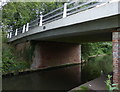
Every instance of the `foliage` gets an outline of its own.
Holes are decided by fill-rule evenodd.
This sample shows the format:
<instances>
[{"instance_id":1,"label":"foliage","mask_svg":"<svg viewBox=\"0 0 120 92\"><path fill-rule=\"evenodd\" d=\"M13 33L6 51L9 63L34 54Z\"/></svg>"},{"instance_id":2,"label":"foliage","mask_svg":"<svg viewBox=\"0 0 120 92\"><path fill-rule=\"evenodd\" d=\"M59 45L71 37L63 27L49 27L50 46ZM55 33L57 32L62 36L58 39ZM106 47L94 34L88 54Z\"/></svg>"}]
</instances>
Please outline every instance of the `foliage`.
<instances>
[{"instance_id":1,"label":"foliage","mask_svg":"<svg viewBox=\"0 0 120 92\"><path fill-rule=\"evenodd\" d=\"M109 91L109 92L113 92L115 90L119 90L118 87L118 85L116 84L112 84L111 81L112 76L110 75L108 75L108 79L105 81L107 88Z\"/></svg>"},{"instance_id":2,"label":"foliage","mask_svg":"<svg viewBox=\"0 0 120 92\"><path fill-rule=\"evenodd\" d=\"M85 43L81 44L82 46L81 51L82 55L82 59L85 60L89 59L88 58L88 56L90 56L102 54L111 54L112 50L111 52L112 48L112 46L111 42L97 42L95 43Z\"/></svg>"},{"instance_id":3,"label":"foliage","mask_svg":"<svg viewBox=\"0 0 120 92\"><path fill-rule=\"evenodd\" d=\"M39 18L40 12L46 13L56 8L61 6L62 4L63 3L53 2L11 2L7 3L5 6L4 5L2 10L3 20L3 26L6 26L9 30L10 28L14 30L15 30L15 29L20 27L27 23L28 22L29 22L37 18L38 16Z\"/></svg>"},{"instance_id":4,"label":"foliage","mask_svg":"<svg viewBox=\"0 0 120 92\"><path fill-rule=\"evenodd\" d=\"M8 45L4 44L3 43L2 57L2 65L3 73L7 73L13 71L14 72L15 71L22 70L28 68L29 68L28 63L24 61L19 61L16 59L21 57L17 57L19 56L13 54L14 52L14 50L12 46L7 44Z\"/></svg>"},{"instance_id":5,"label":"foliage","mask_svg":"<svg viewBox=\"0 0 120 92\"><path fill-rule=\"evenodd\" d=\"M103 74L109 74L107 73L112 72L112 66L113 68L112 63L112 56L105 56L101 57L93 58L89 59L89 61L85 63L83 63L83 64L81 68L82 68L81 74L85 76L82 76L82 79L83 83L84 83L91 80L96 78L100 76L101 75L101 71L103 71ZM82 72L83 71L85 72Z\"/></svg>"},{"instance_id":6,"label":"foliage","mask_svg":"<svg viewBox=\"0 0 120 92\"><path fill-rule=\"evenodd\" d=\"M2 42L5 43L7 43L8 40L6 36L7 33L4 31L2 31L1 35L2 33L2 37L0 38L2 38Z\"/></svg>"},{"instance_id":7,"label":"foliage","mask_svg":"<svg viewBox=\"0 0 120 92\"><path fill-rule=\"evenodd\" d=\"M20 57L19 56L14 54L15 52L15 51L14 47L9 44L6 43L7 40L5 36L7 36L5 34L7 33L3 32L2 39L3 37L2 50L2 69L3 75L5 73L14 72L22 70L24 70L30 67L28 62L21 60L19 60Z\"/></svg>"}]
</instances>

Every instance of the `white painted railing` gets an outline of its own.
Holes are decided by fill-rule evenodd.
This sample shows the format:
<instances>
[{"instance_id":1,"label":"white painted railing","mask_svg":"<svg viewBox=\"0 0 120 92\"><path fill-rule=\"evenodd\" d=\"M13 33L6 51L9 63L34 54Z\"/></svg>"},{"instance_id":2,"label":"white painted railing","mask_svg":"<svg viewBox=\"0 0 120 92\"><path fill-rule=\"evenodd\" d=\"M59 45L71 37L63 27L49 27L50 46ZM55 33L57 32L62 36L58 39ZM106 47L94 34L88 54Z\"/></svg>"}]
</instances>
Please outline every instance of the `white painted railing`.
<instances>
[{"instance_id":1,"label":"white painted railing","mask_svg":"<svg viewBox=\"0 0 120 92\"><path fill-rule=\"evenodd\" d=\"M96 7L96 6L101 4L102 3L108 3L109 0L106 1L108 2L96 2L100 0L89 0L86 2L77 2L73 1L68 3L64 3L64 4L63 6L56 9L44 15L43 16L41 11L40 13L40 17L34 20L29 23L28 23L22 27L19 28L14 31L10 31L7 36L7 38L11 38L18 35L26 32L32 29L37 26L42 26L46 24L59 19L64 18L73 14L84 11L88 9Z\"/></svg>"}]
</instances>

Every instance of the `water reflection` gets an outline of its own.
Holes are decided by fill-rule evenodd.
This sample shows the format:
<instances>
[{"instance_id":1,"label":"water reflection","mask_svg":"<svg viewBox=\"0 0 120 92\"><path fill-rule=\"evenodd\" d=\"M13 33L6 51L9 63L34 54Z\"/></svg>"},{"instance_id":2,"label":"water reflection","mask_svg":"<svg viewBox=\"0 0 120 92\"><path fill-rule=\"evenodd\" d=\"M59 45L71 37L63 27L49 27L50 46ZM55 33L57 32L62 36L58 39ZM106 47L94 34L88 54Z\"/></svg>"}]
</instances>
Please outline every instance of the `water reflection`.
<instances>
[{"instance_id":1,"label":"water reflection","mask_svg":"<svg viewBox=\"0 0 120 92\"><path fill-rule=\"evenodd\" d=\"M81 67L78 65L75 66L63 68L61 68L54 70L47 71L37 72L29 74L17 76L7 78L3 78L3 91L4 89L7 90L70 90L70 89L75 87L80 84L81 74Z\"/></svg>"}]
</instances>

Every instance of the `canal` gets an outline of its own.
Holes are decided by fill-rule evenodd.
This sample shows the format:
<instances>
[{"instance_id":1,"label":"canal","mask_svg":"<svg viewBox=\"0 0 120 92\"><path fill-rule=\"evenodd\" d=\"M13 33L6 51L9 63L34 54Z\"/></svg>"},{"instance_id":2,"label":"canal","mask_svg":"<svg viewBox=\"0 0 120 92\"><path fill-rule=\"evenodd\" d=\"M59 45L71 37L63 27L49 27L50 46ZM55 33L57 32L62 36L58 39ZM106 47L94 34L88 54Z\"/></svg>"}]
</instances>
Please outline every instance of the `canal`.
<instances>
[{"instance_id":1,"label":"canal","mask_svg":"<svg viewBox=\"0 0 120 92\"><path fill-rule=\"evenodd\" d=\"M101 57L90 58L87 63L76 65L69 66L53 69L41 71L34 72L26 74L19 75L13 76L3 77L2 83L3 89L4 90L66 90L66 91L71 89L82 84L98 77L102 74L109 74L107 73L112 72L112 56L99 56Z\"/></svg>"}]
</instances>

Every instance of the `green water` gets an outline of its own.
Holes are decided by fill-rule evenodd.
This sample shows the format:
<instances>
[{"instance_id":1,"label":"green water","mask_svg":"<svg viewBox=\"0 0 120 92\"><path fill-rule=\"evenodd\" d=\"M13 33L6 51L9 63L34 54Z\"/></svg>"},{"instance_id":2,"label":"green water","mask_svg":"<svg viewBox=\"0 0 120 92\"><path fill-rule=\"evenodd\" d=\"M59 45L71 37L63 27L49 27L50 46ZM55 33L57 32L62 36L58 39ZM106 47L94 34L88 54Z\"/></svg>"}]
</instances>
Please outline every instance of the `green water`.
<instances>
[{"instance_id":1,"label":"green water","mask_svg":"<svg viewBox=\"0 0 120 92\"><path fill-rule=\"evenodd\" d=\"M102 74L106 75L111 72L112 72L113 68L112 59L112 55L108 55L110 56L100 56L95 58L91 58L90 57L89 62L83 64L81 67L82 73L81 71L82 76L81 81L82 79L82 83L84 83L91 80L96 78L102 75Z\"/></svg>"},{"instance_id":2,"label":"green water","mask_svg":"<svg viewBox=\"0 0 120 92\"><path fill-rule=\"evenodd\" d=\"M86 82L96 78L100 76L101 74L101 69L105 75L106 74L110 72L112 72L112 57L110 56L101 56L103 57L90 58L88 62L81 65L67 66L66 67L48 70L43 71L39 71L27 74L19 75L15 76L3 77L3 90L62 90L66 90L66 91L78 86Z\"/></svg>"}]
</instances>

